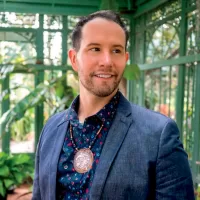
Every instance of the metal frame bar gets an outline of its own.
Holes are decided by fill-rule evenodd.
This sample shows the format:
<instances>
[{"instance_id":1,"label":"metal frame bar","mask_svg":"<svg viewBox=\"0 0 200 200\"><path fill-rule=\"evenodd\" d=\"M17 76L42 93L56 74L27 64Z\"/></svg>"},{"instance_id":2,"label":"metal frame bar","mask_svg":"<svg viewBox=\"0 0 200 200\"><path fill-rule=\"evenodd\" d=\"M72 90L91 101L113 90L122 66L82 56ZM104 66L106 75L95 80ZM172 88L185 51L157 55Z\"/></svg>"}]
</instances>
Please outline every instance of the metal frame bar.
<instances>
[{"instance_id":1,"label":"metal frame bar","mask_svg":"<svg viewBox=\"0 0 200 200\"><path fill-rule=\"evenodd\" d=\"M161 111L162 95L162 66L159 70L159 111Z\"/></svg>"},{"instance_id":2,"label":"metal frame bar","mask_svg":"<svg viewBox=\"0 0 200 200\"><path fill-rule=\"evenodd\" d=\"M70 5L56 4L52 5L48 3L44 4L18 3L8 2L5 4L1 2L0 3L0 12L12 12L27 13L31 13L50 14L69 15L84 15L89 14L98 10L100 8L97 6L84 6Z\"/></svg>"},{"instance_id":3,"label":"metal frame bar","mask_svg":"<svg viewBox=\"0 0 200 200\"><path fill-rule=\"evenodd\" d=\"M191 69L189 68L187 68L186 71L187 83L186 81L187 86L186 84L187 97L186 95L187 100L186 107L186 121L187 119L186 124L186 135L187 133L186 138L185 142L186 140L186 150L189 149L188 142L189 144L188 137L189 132L188 123L188 119L187 121L188 117L189 104L190 90L190 83Z\"/></svg>"},{"instance_id":4,"label":"metal frame bar","mask_svg":"<svg viewBox=\"0 0 200 200\"><path fill-rule=\"evenodd\" d=\"M16 3L24 3L37 4L41 5L39 4L48 4L53 6L57 4L62 4L66 6L80 6L78 7L85 6L99 6L100 4L100 0L86 0L82 1L66 0L68 1L64 0L55 0L57 1L53 0L15 0ZM127 2L125 1L120 1L118 2L120 6L127 6ZM12 0L4 0L5 2L5 4L11 3L14 1ZM0 0L1 3L2 0Z\"/></svg>"},{"instance_id":5,"label":"metal frame bar","mask_svg":"<svg viewBox=\"0 0 200 200\"><path fill-rule=\"evenodd\" d=\"M20 73L18 72L22 73L20 72L27 73L34 73L36 71L52 70L68 70L72 69L71 66L67 65L69 66L63 65L54 66L52 65L36 64L29 64L25 65L21 65L19 66L24 66L24 68L27 68L27 71L20 70L16 70L13 72L11 73ZM12 64L0 64L0 68L7 65L12 65ZM16 64L13 64L13 66L14 65ZM17 63L16 66L18 65Z\"/></svg>"},{"instance_id":6,"label":"metal frame bar","mask_svg":"<svg viewBox=\"0 0 200 200\"><path fill-rule=\"evenodd\" d=\"M192 165L192 169L194 177L195 182L196 182L196 178L198 173L198 167L196 162L199 161L200 161L200 151L199 153L200 145L200 110L200 77L200 63L199 61L196 67L196 76L195 93L195 100L194 117L195 115L194 120L193 126L194 132L194 141L195 141L194 145L193 154Z\"/></svg>"},{"instance_id":7,"label":"metal frame bar","mask_svg":"<svg viewBox=\"0 0 200 200\"><path fill-rule=\"evenodd\" d=\"M70 15L75 15L79 16L89 14L91 13L99 10L100 2L99 0L95 0L91 1L89 0L80 1L68 0L61 0L57 1L51 0L41 0L43 1L37 0L32 1L30 0L23 0L25 1L17 0L13 1L5 0L4 1L0 1L0 12L10 12L31 13L49 14ZM129 6L127 2L125 1L118 1L119 7L123 10L129 9L128 6Z\"/></svg>"},{"instance_id":8,"label":"metal frame bar","mask_svg":"<svg viewBox=\"0 0 200 200\"><path fill-rule=\"evenodd\" d=\"M163 4L168 2L168 0L158 0L160 1L156 0L150 0L148 3L140 5L137 10L134 14L134 18L136 18L145 13L149 12L149 11L154 9Z\"/></svg>"},{"instance_id":9,"label":"metal frame bar","mask_svg":"<svg viewBox=\"0 0 200 200\"><path fill-rule=\"evenodd\" d=\"M140 50L142 53L141 55L140 53L139 63L145 63L146 49L146 36L144 26L145 28L145 22L146 20L144 15L142 18L142 25L141 23L142 28L142 32L143 36L140 48ZM142 106L144 106L145 92L144 83L145 85L145 74L143 70L141 73L141 75L139 81L139 89L138 104Z\"/></svg>"},{"instance_id":10,"label":"metal frame bar","mask_svg":"<svg viewBox=\"0 0 200 200\"><path fill-rule=\"evenodd\" d=\"M9 153L10 151L10 130L7 130L6 126L4 125L6 124L0 124L0 134L2 137L2 151L7 152L5 153ZM7 99L2 101L1 110L1 115L3 115L8 109L9 111L10 103L10 98L8 97ZM3 80L2 85L2 91L8 89L9 89L9 84L10 80L9 75Z\"/></svg>"},{"instance_id":11,"label":"metal frame bar","mask_svg":"<svg viewBox=\"0 0 200 200\"><path fill-rule=\"evenodd\" d=\"M39 26L36 37L36 45L37 59L37 63L43 63L44 56L43 51L44 44L43 35L43 29L44 17L43 15L39 15ZM35 107L35 137L34 146L34 150L36 150L38 141L39 141L39 137L43 126L44 120L43 112L44 108L44 106L43 105L39 105ZM38 71L35 76L35 86L36 86L42 82L44 81L44 72L42 71Z\"/></svg>"},{"instance_id":12,"label":"metal frame bar","mask_svg":"<svg viewBox=\"0 0 200 200\"><path fill-rule=\"evenodd\" d=\"M68 48L67 46L68 32L69 32L68 29L68 16L62 16L63 27L62 32L62 65L66 65L67 63L67 56L68 58L67 54L68 56L67 52Z\"/></svg>"},{"instance_id":13,"label":"metal frame bar","mask_svg":"<svg viewBox=\"0 0 200 200\"><path fill-rule=\"evenodd\" d=\"M172 81L172 66L170 66L169 69L169 98L168 96L169 100L168 107L169 105L168 113L169 118L171 114L171 101L170 100L172 92L172 87L171 89Z\"/></svg>"},{"instance_id":14,"label":"metal frame bar","mask_svg":"<svg viewBox=\"0 0 200 200\"><path fill-rule=\"evenodd\" d=\"M182 141L183 137L183 121L184 103L184 99L185 81L185 65L180 63L179 63L178 82L176 98L176 121L180 131L180 138ZM185 10L185 9L187 6L187 0L182 0L181 3L181 8L182 12L180 26L180 42L181 40L180 45L179 54L180 56L184 56L186 54L187 36L187 14Z\"/></svg>"},{"instance_id":15,"label":"metal frame bar","mask_svg":"<svg viewBox=\"0 0 200 200\"><path fill-rule=\"evenodd\" d=\"M138 64L140 68L140 70L146 70L160 68L164 66L169 66L183 64L194 62L199 62L200 60L200 54L197 54L193 55L181 56L178 58L166 60L161 61L150 64Z\"/></svg>"},{"instance_id":16,"label":"metal frame bar","mask_svg":"<svg viewBox=\"0 0 200 200\"><path fill-rule=\"evenodd\" d=\"M135 19L134 21L133 17L128 18L130 19L130 52L129 57L130 55L130 63L132 64L134 61L134 53L135 39L134 35L135 31ZM128 97L129 101L134 102L136 101L135 96L136 85L135 81L132 80L128 80L127 83L127 99Z\"/></svg>"},{"instance_id":17,"label":"metal frame bar","mask_svg":"<svg viewBox=\"0 0 200 200\"><path fill-rule=\"evenodd\" d=\"M31 28L25 28L21 27L23 28L15 27L0 27L0 32L34 32L32 33L37 32L37 29Z\"/></svg>"},{"instance_id":18,"label":"metal frame bar","mask_svg":"<svg viewBox=\"0 0 200 200\"><path fill-rule=\"evenodd\" d=\"M39 28L27 28L19 27L21 28L17 27L6 27L8 28L4 27L0 27L0 32L16 32L14 33L19 32L29 32L36 33L38 29ZM44 27L43 31L54 32L62 32L62 29L45 29Z\"/></svg>"}]
</instances>

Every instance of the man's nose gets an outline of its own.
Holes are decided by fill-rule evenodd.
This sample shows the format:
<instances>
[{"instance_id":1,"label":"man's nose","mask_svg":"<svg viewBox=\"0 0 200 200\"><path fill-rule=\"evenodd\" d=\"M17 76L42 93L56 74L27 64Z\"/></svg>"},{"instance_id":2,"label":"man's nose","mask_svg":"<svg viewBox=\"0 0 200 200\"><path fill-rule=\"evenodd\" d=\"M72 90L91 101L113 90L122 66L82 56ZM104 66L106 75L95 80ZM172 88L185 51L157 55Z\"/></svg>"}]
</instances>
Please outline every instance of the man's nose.
<instances>
[{"instance_id":1,"label":"man's nose","mask_svg":"<svg viewBox=\"0 0 200 200\"><path fill-rule=\"evenodd\" d=\"M102 59L101 60L101 64L107 66L111 66L112 64L112 56L110 52L103 52Z\"/></svg>"}]
</instances>

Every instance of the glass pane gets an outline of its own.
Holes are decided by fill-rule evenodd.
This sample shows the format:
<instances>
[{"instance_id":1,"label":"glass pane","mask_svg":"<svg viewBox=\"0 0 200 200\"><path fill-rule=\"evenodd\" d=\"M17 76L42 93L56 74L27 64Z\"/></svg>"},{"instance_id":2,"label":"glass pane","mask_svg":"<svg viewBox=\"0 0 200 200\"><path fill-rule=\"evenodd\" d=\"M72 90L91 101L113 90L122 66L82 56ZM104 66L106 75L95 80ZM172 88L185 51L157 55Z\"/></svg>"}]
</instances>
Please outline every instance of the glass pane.
<instances>
[{"instance_id":1,"label":"glass pane","mask_svg":"<svg viewBox=\"0 0 200 200\"><path fill-rule=\"evenodd\" d=\"M34 43L35 37L36 36L32 33L28 33L30 32L25 33L21 32L22 33L8 32L0 32L0 57L2 60L1 64L15 63L22 64L35 63L36 61L36 52Z\"/></svg>"},{"instance_id":2,"label":"glass pane","mask_svg":"<svg viewBox=\"0 0 200 200\"><path fill-rule=\"evenodd\" d=\"M11 136L10 149L12 153L27 152L34 152L34 122L35 118L34 109L30 108L31 109L27 109L25 113L21 113L24 116L20 119L14 122L11 126ZM11 104L10 107L11 109L16 106L20 104L18 103L25 97L33 90L34 86L34 75L32 74L11 74L10 77L10 100ZM19 112L23 110L21 108L18 113L16 114L20 115L21 114ZM23 106L22 103L21 106Z\"/></svg>"},{"instance_id":3,"label":"glass pane","mask_svg":"<svg viewBox=\"0 0 200 200\"><path fill-rule=\"evenodd\" d=\"M194 106L195 88L195 75L196 69L197 67L195 63L190 63L186 65L185 87L184 96L184 102L183 129L183 139L184 145L188 154L189 160L191 160L192 159L194 143L194 136L193 123L195 107Z\"/></svg>"},{"instance_id":4,"label":"glass pane","mask_svg":"<svg viewBox=\"0 0 200 200\"><path fill-rule=\"evenodd\" d=\"M62 16L54 15L44 15L44 29L62 29Z\"/></svg>"},{"instance_id":5,"label":"glass pane","mask_svg":"<svg viewBox=\"0 0 200 200\"><path fill-rule=\"evenodd\" d=\"M195 6L198 0L187 0L188 7Z\"/></svg>"},{"instance_id":6,"label":"glass pane","mask_svg":"<svg viewBox=\"0 0 200 200\"><path fill-rule=\"evenodd\" d=\"M166 5L163 5L157 9L152 12L148 13L146 19L146 25L150 25L155 23L156 22L160 21L172 15L181 11L181 0L176 0L172 1L169 1L171 2L164 4Z\"/></svg>"},{"instance_id":7,"label":"glass pane","mask_svg":"<svg viewBox=\"0 0 200 200\"><path fill-rule=\"evenodd\" d=\"M176 90L177 86L178 76L177 72L178 68L177 66L166 66L159 69L151 70L147 70L145 73L145 106L150 109L160 112L165 115L175 119L175 106Z\"/></svg>"},{"instance_id":8,"label":"glass pane","mask_svg":"<svg viewBox=\"0 0 200 200\"><path fill-rule=\"evenodd\" d=\"M198 40L197 33L197 25L196 27L197 21L197 10L194 11L188 14L188 22L187 39L187 55L197 54L198 53L198 49L197 40Z\"/></svg>"},{"instance_id":9,"label":"glass pane","mask_svg":"<svg viewBox=\"0 0 200 200\"><path fill-rule=\"evenodd\" d=\"M171 22L166 23L160 26L153 32L148 31L147 34L147 40L146 59L146 63L152 63L161 60L174 58L178 57L180 43L177 30L177 25L180 21L179 18Z\"/></svg>"},{"instance_id":10,"label":"glass pane","mask_svg":"<svg viewBox=\"0 0 200 200\"><path fill-rule=\"evenodd\" d=\"M49 65L61 65L62 60L62 42L61 33L59 32L49 33L51 32L44 31L44 64Z\"/></svg>"},{"instance_id":11,"label":"glass pane","mask_svg":"<svg viewBox=\"0 0 200 200\"><path fill-rule=\"evenodd\" d=\"M11 12L0 12L0 27L14 27L33 28L37 28L39 27L39 23L38 18L39 20L39 15L37 14L18 13Z\"/></svg>"}]
</instances>

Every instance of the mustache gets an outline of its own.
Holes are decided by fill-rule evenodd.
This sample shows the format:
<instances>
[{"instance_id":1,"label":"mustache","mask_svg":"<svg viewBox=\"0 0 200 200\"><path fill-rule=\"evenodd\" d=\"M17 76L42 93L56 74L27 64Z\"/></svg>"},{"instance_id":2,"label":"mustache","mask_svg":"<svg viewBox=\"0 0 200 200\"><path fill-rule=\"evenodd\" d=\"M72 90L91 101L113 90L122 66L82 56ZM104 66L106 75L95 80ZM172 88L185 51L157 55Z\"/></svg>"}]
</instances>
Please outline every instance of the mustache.
<instances>
[{"instance_id":1,"label":"mustache","mask_svg":"<svg viewBox=\"0 0 200 200\"><path fill-rule=\"evenodd\" d=\"M102 69L94 72L91 72L90 75L104 74L115 75L117 75L116 71L115 71L111 69L104 69L106 70Z\"/></svg>"}]
</instances>

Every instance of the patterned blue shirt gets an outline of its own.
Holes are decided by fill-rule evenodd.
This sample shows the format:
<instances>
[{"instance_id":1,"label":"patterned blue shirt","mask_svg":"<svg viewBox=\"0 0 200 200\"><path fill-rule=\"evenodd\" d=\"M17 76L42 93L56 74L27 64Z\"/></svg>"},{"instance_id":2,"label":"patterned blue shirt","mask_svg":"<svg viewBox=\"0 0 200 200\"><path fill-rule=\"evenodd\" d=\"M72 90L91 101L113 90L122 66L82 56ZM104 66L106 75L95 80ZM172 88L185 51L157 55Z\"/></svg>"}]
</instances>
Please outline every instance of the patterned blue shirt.
<instances>
[{"instance_id":1,"label":"patterned blue shirt","mask_svg":"<svg viewBox=\"0 0 200 200\"><path fill-rule=\"evenodd\" d=\"M100 133L97 137L91 149L93 153L94 157L94 161L91 169L87 172L82 174L75 171L73 165L73 161L75 153L75 150L71 142L69 128L68 128L58 162L57 179L57 199L72 200L85 200L89 199L89 192L91 187L95 172L96 167L99 161L100 156L102 148L116 112L119 99L119 91L116 94L107 105L106 105L98 112L94 115L86 118L83 124L79 122L77 114L79 103L79 96L74 100L66 117L70 120L70 124L72 125L73 129L73 135L76 146L79 149L88 147L103 123L103 127Z\"/></svg>"}]
</instances>

